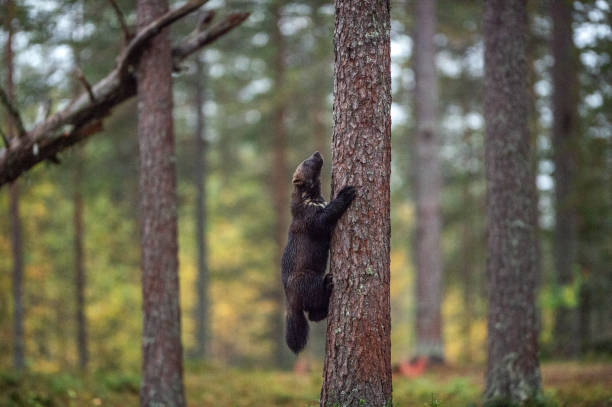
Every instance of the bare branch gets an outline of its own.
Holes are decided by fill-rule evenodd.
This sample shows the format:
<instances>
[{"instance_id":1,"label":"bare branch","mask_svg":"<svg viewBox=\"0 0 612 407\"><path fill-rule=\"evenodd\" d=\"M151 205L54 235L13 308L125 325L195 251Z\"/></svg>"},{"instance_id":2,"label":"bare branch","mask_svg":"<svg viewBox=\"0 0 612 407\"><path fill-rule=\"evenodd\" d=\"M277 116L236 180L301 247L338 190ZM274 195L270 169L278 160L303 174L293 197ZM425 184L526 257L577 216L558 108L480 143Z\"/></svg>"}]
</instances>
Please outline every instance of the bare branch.
<instances>
[{"instance_id":1,"label":"bare branch","mask_svg":"<svg viewBox=\"0 0 612 407\"><path fill-rule=\"evenodd\" d=\"M124 15L115 0L108 0L112 7L115 13L121 27L123 34L124 44L128 44L132 37L133 36L128 27L125 21Z\"/></svg>"},{"instance_id":2,"label":"bare branch","mask_svg":"<svg viewBox=\"0 0 612 407\"><path fill-rule=\"evenodd\" d=\"M147 45L149 40L164 28L203 4L207 0L193 0L170 12L151 23L135 36L119 57L116 68L100 81L91 86L91 93L86 92L76 97L62 110L55 113L37 125L23 137L12 140L9 147L0 149L0 186L15 179L38 163L49 158L94 134L102 129L102 119L109 115L114 107L135 95L137 91L135 72L135 65L141 52ZM249 15L246 13L235 13L198 35L187 37L173 47L173 63L177 64L185 58L226 33L241 23Z\"/></svg>"},{"instance_id":3,"label":"bare branch","mask_svg":"<svg viewBox=\"0 0 612 407\"><path fill-rule=\"evenodd\" d=\"M207 10L202 12L201 12L199 16L198 17L198 23L195 31L201 32L202 31L210 25L216 14L213 10Z\"/></svg>"},{"instance_id":4,"label":"bare branch","mask_svg":"<svg viewBox=\"0 0 612 407\"><path fill-rule=\"evenodd\" d=\"M75 72L80 82L82 83L86 90L89 96L90 101L93 103L95 102L95 97L92 88L90 84L85 77L81 69L77 66L75 68Z\"/></svg>"},{"instance_id":5,"label":"bare branch","mask_svg":"<svg viewBox=\"0 0 612 407\"><path fill-rule=\"evenodd\" d=\"M140 31L137 34L122 52L118 60L118 70L120 76L135 62L145 44L153 37L159 33L162 29L195 10L204 4L208 0L191 0L182 6L167 13L149 24Z\"/></svg>"},{"instance_id":6,"label":"bare branch","mask_svg":"<svg viewBox=\"0 0 612 407\"><path fill-rule=\"evenodd\" d=\"M188 56L225 34L243 22L250 14L245 12L237 12L229 15L221 22L212 26L212 27L196 35L190 36L182 41L172 49L172 54L177 64Z\"/></svg>"},{"instance_id":7,"label":"bare branch","mask_svg":"<svg viewBox=\"0 0 612 407\"><path fill-rule=\"evenodd\" d=\"M18 137L23 137L26 133L21 117L18 111L15 107L11 102L5 90L0 86L0 103L4 105L9 115L12 119L17 129Z\"/></svg>"}]
</instances>

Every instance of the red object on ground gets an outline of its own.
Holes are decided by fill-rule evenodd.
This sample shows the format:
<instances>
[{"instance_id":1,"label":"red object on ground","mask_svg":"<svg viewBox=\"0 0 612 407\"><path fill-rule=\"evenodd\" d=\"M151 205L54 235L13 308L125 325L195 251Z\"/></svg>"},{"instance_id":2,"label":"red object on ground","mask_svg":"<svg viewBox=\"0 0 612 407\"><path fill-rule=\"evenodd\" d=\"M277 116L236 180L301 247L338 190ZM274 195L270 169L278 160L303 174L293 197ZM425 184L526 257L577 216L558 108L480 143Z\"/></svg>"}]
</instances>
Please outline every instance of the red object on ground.
<instances>
[{"instance_id":1,"label":"red object on ground","mask_svg":"<svg viewBox=\"0 0 612 407\"><path fill-rule=\"evenodd\" d=\"M401 375L410 378L421 376L425 371L427 367L427 357L419 357L411 361L404 361L400 362L398 372Z\"/></svg>"}]
</instances>

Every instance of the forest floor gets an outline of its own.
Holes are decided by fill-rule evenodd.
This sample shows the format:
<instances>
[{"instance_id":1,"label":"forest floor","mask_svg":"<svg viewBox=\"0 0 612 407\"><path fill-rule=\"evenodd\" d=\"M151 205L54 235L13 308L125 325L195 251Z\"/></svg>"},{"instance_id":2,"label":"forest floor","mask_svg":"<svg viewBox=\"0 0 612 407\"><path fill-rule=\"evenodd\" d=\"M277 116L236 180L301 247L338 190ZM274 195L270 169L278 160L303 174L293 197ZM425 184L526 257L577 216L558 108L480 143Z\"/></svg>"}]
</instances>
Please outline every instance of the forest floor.
<instances>
[{"instance_id":1,"label":"forest floor","mask_svg":"<svg viewBox=\"0 0 612 407\"><path fill-rule=\"evenodd\" d=\"M208 366L197 369L188 369L185 378L187 400L190 407L244 407L274 406L295 407L317 407L321 381L319 372L301 375L288 372L230 369ZM5 372L0 374L0 406L56 407L107 406L125 407L138 405L138 395L139 379L137 375L109 373L86 376L65 373L53 374L30 373L21 376ZM431 370L422 376L414 379L394 376L394 406L477 406L483 383L482 367L439 367ZM543 382L546 395L544 406L601 406L612 407L612 363L556 363L544 363L542 370Z\"/></svg>"}]
</instances>

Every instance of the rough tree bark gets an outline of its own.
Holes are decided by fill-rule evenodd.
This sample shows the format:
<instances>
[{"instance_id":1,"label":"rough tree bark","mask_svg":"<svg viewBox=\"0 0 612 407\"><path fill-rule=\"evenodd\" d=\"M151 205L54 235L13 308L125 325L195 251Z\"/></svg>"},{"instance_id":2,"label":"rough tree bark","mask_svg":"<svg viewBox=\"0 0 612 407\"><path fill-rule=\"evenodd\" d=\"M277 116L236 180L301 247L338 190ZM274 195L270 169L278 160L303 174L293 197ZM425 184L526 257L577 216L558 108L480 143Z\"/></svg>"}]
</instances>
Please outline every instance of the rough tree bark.
<instances>
[{"instance_id":1,"label":"rough tree bark","mask_svg":"<svg viewBox=\"0 0 612 407\"><path fill-rule=\"evenodd\" d=\"M392 392L390 355L390 302L389 298L390 224L390 164L391 154L390 121L391 92L390 79L390 21L388 1L370 2L362 0L335 0L336 17L334 35L335 62L334 81L334 126L332 146L332 191L338 191L345 185L354 185L357 189L357 197L336 227L331 244L331 271L334 283L328 319L325 362L320 405L325 406L391 406Z\"/></svg>"},{"instance_id":2,"label":"rough tree bark","mask_svg":"<svg viewBox=\"0 0 612 407\"><path fill-rule=\"evenodd\" d=\"M84 371L87 367L89 356L87 342L87 331L85 309L85 291L86 281L84 251L83 201L82 192L82 179L84 160L84 152L82 146L76 150L75 165L73 179L73 202L74 206L73 213L74 239L75 283L76 304L77 342L79 368Z\"/></svg>"},{"instance_id":3,"label":"rough tree bark","mask_svg":"<svg viewBox=\"0 0 612 407\"><path fill-rule=\"evenodd\" d=\"M183 382L181 331L179 299L176 179L173 127L172 58L168 32L164 30L152 40L150 46L143 52L137 69L138 87L138 132L140 163L142 296L143 307L142 360L142 380L140 392L140 406L161 406L180 407L185 405ZM138 26L142 27L167 11L168 0L139 0L137 4Z\"/></svg>"},{"instance_id":4,"label":"rough tree bark","mask_svg":"<svg viewBox=\"0 0 612 407\"><path fill-rule=\"evenodd\" d=\"M576 209L571 193L574 184L576 159L577 85L576 65L572 36L572 4L567 1L559 1L550 4L553 26L551 46L554 63L552 70L552 79L553 93L552 97L553 113L552 143L555 168L554 174L555 186L555 212L554 253L557 284L561 287L572 284L574 268L577 262ZM556 311L554 331L555 349L557 355L567 357L576 357L579 350L578 314L576 310L562 304Z\"/></svg>"},{"instance_id":5,"label":"rough tree bark","mask_svg":"<svg viewBox=\"0 0 612 407\"><path fill-rule=\"evenodd\" d=\"M19 206L20 196L18 182L12 182L9 188L9 201L10 235L13 261L12 282L13 306L13 364L16 370L21 370L25 369L24 342L24 330L23 323L24 315L22 298L23 272L23 253L22 230ZM4 56L5 60L7 100L12 104L14 97L13 68L13 38L14 34L13 23L15 16L15 1L8 0L5 5L5 27L8 34L6 40ZM16 124L8 111L5 118L6 126L7 140L11 142L15 141L19 135L15 128Z\"/></svg>"},{"instance_id":6,"label":"rough tree bark","mask_svg":"<svg viewBox=\"0 0 612 407\"><path fill-rule=\"evenodd\" d=\"M286 101L283 96L285 92L285 49L284 38L280 28L281 21L282 1L276 1L273 6L272 11L274 18L272 30L272 40L276 47L274 58L274 76L276 94L275 109L273 114L274 138L272 176L275 217L275 259L281 259L286 241L288 226L288 216L290 192L287 177L289 173L287 159L287 140L284 121L285 121ZM288 368L289 354L285 343L284 328L284 292L281 282L278 278L274 288L271 292L272 300L275 304L275 309L272 315L271 332L273 337L275 362L278 367Z\"/></svg>"},{"instance_id":7,"label":"rough tree bark","mask_svg":"<svg viewBox=\"0 0 612 407\"><path fill-rule=\"evenodd\" d=\"M196 189L196 205L195 209L196 229L196 237L198 274L196 287L197 291L196 326L196 356L200 359L204 359L207 353L207 348L209 332L208 316L209 312L208 289L208 273L206 227L207 222L206 209L206 182L207 170L205 128L205 120L203 111L205 99L205 87L206 81L205 66L199 55L195 60L196 68L194 82L194 107L196 115L196 129L194 135L194 172L194 181Z\"/></svg>"},{"instance_id":8,"label":"rough tree bark","mask_svg":"<svg viewBox=\"0 0 612 407\"><path fill-rule=\"evenodd\" d=\"M527 59L526 54L527 28L526 0L489 0L485 2L484 17L485 59L485 111L486 133L485 147L487 190L488 240L487 274L488 278L488 356L484 397L486 401L500 400L504 403L519 403L536 396L540 391L540 378L538 356L538 334L535 301L537 274L535 209L536 203L531 173L532 169L528 125L529 109Z\"/></svg>"},{"instance_id":9,"label":"rough tree bark","mask_svg":"<svg viewBox=\"0 0 612 407\"><path fill-rule=\"evenodd\" d=\"M441 177L439 153L439 142L436 132L437 86L435 63L435 48L433 40L436 28L436 0L417 0L415 4L415 51L414 55L416 132L414 142L415 153L414 174L414 183L416 206L416 233L415 248L416 278L416 356L424 356L435 362L442 362L444 358L442 335L441 303L442 299L442 278L443 270L440 243L440 232L441 224L440 201Z\"/></svg>"}]
</instances>

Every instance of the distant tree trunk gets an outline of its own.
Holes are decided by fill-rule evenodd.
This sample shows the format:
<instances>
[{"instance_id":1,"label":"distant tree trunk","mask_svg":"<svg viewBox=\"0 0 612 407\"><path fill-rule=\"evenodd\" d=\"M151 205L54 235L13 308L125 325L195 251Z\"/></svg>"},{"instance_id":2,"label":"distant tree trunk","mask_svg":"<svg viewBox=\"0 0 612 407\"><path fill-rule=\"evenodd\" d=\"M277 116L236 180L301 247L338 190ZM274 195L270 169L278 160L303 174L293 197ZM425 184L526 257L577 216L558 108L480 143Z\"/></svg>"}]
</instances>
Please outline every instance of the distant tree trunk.
<instances>
[{"instance_id":1,"label":"distant tree trunk","mask_svg":"<svg viewBox=\"0 0 612 407\"><path fill-rule=\"evenodd\" d=\"M284 124L286 107L285 106L286 101L283 96L285 92L285 64L284 55L285 49L284 38L280 29L281 19L282 1L277 1L273 7L274 22L272 30L272 40L276 47L274 63L275 87L277 100L273 116L274 136L272 177L274 206L276 218L275 229L275 237L276 249L275 258L280 269L280 261L286 240L288 227L289 193L287 154L287 141ZM285 344L284 333L284 295L280 278L277 277L272 295L275 306L275 311L272 316L271 330L273 337L275 362L277 366L287 368L289 361L288 349Z\"/></svg>"},{"instance_id":2,"label":"distant tree trunk","mask_svg":"<svg viewBox=\"0 0 612 407\"><path fill-rule=\"evenodd\" d=\"M487 0L484 11L485 67L486 175L487 183L488 247L487 269L488 279L488 354L484 400L500 400L504 403L522 402L540 393L540 378L538 356L538 334L535 301L537 274L535 209L536 203L533 185L528 121L529 101L526 51L527 29L526 0Z\"/></svg>"},{"instance_id":3,"label":"distant tree trunk","mask_svg":"<svg viewBox=\"0 0 612 407\"><path fill-rule=\"evenodd\" d=\"M433 41L436 27L435 0L417 0L415 4L415 17L416 21L414 65L415 77L415 106L416 114L415 161L414 170L415 180L416 218L417 226L415 247L416 277L416 356L426 356L431 361L442 362L444 358L442 335L441 303L442 299L442 259L440 245L440 231L441 225L440 202L441 177L439 157L439 142L436 132L437 86L435 67L435 47Z\"/></svg>"},{"instance_id":4,"label":"distant tree trunk","mask_svg":"<svg viewBox=\"0 0 612 407\"><path fill-rule=\"evenodd\" d=\"M462 195L463 205L466 210L463 221L462 246L462 286L463 308L462 335L464 340L463 349L463 357L466 362L470 363L472 360L471 346L472 347L471 335L474 310L474 297L475 285L474 272L475 264L473 254L476 246L474 243L475 239L474 222L474 207L478 204L476 203L471 190L472 183L474 178L471 172L467 172L462 191ZM469 149L469 153L465 168L470 168L467 164L473 157L471 137L470 132L466 132L464 138L464 143Z\"/></svg>"},{"instance_id":5,"label":"distant tree trunk","mask_svg":"<svg viewBox=\"0 0 612 407\"><path fill-rule=\"evenodd\" d=\"M335 60L334 83L334 127L332 145L332 191L339 191L344 185L354 185L357 189L357 197L336 227L331 244L331 271L334 283L327 329L326 352L320 405L325 406L391 406L392 390L390 352L390 295L389 286L390 268L390 169L391 149L390 116L391 97L390 74L390 18L388 1L370 2L359 0L335 0L336 17L334 35Z\"/></svg>"},{"instance_id":6,"label":"distant tree trunk","mask_svg":"<svg viewBox=\"0 0 612 407\"><path fill-rule=\"evenodd\" d=\"M77 335L77 346L79 358L79 368L84 371L87 367L89 357L87 343L87 333L85 309L85 294L86 280L84 254L83 221L82 177L84 160L83 155L84 151L82 146L76 147L76 159L74 171L73 186L73 200L74 208L73 217L74 233L75 277L76 309Z\"/></svg>"},{"instance_id":7,"label":"distant tree trunk","mask_svg":"<svg viewBox=\"0 0 612 407\"><path fill-rule=\"evenodd\" d=\"M10 236L12 248L13 264L12 286L13 294L13 364L16 370L21 370L25 369L24 344L24 332L23 323L24 315L22 299L23 271L23 255L22 230L19 207L20 196L18 182L14 181L9 188L9 200ZM14 96L13 67L14 55L12 45L14 33L13 26L13 20L15 16L15 4L13 0L7 0L5 7L5 26L8 33L5 46L6 91L8 98L12 103ZM5 119L8 142L18 135L11 117L7 112Z\"/></svg>"},{"instance_id":8,"label":"distant tree trunk","mask_svg":"<svg viewBox=\"0 0 612 407\"><path fill-rule=\"evenodd\" d=\"M195 210L196 226L196 240L198 269L197 288L196 331L196 356L200 359L204 359L207 353L209 331L208 316L209 312L208 295L208 273L206 227L206 186L207 166L206 155L205 122L203 110L205 99L205 89L206 77L204 64L199 56L195 58L196 68L194 86L194 107L196 115L196 128L194 140L195 144L195 158L194 162L195 171L194 178L196 190L196 206Z\"/></svg>"},{"instance_id":9,"label":"distant tree trunk","mask_svg":"<svg viewBox=\"0 0 612 407\"><path fill-rule=\"evenodd\" d=\"M552 94L553 114L552 143L555 168L554 174L555 186L555 212L554 253L557 284L561 287L572 284L574 270L577 260L577 250L576 207L571 194L574 189L575 170L577 106L577 79L574 50L572 39L572 3L565 1L551 3L551 11L553 26L551 49L554 60L552 74L553 96ZM554 332L555 352L558 356L569 357L577 356L579 348L578 315L577 310L562 304L556 311Z\"/></svg>"},{"instance_id":10,"label":"distant tree trunk","mask_svg":"<svg viewBox=\"0 0 612 407\"><path fill-rule=\"evenodd\" d=\"M160 34L151 40L151 46L144 51L137 68L139 109L138 133L140 161L141 227L142 296L143 305L142 370L142 382L140 392L140 406L156 406L181 407L185 405L183 382L178 266L176 177L172 111L173 107L171 50L167 30L163 30ZM142 27L168 10L167 0L139 0L137 6L138 26Z\"/></svg>"}]
</instances>

